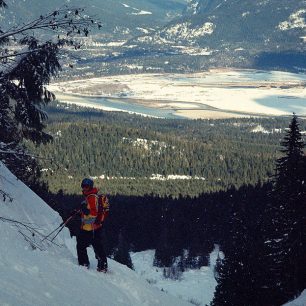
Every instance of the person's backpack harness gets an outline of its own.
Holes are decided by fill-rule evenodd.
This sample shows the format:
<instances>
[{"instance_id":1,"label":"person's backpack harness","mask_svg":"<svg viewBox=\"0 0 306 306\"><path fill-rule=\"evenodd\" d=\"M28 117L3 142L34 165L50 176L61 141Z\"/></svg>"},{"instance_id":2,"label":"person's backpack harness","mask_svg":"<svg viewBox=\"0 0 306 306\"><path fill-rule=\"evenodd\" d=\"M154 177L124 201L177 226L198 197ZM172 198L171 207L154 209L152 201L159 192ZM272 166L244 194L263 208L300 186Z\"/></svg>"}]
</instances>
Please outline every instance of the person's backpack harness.
<instances>
[{"instance_id":1,"label":"person's backpack harness","mask_svg":"<svg viewBox=\"0 0 306 306\"><path fill-rule=\"evenodd\" d=\"M104 222L107 217L109 213L109 202L107 196L105 195L95 193L91 193L91 194L86 195L86 201L83 202L86 207L82 211L82 207L81 209L82 213L81 214L81 229L89 231L94 230L96 230L101 227L103 222Z\"/></svg>"},{"instance_id":2,"label":"person's backpack harness","mask_svg":"<svg viewBox=\"0 0 306 306\"><path fill-rule=\"evenodd\" d=\"M100 221L101 222L103 222L106 217L108 216L109 212L109 208L110 206L109 201L106 195L100 194L98 194L97 197L98 208L97 211L98 213L96 219Z\"/></svg>"}]
</instances>

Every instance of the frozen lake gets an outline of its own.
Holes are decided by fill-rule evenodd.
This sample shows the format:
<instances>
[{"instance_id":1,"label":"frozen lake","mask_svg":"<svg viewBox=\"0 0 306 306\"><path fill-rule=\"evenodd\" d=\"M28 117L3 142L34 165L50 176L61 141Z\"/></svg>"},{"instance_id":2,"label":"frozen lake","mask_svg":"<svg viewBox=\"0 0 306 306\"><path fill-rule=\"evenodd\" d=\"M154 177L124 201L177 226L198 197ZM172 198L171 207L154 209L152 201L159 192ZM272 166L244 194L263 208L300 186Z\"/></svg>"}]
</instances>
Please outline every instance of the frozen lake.
<instances>
[{"instance_id":1,"label":"frozen lake","mask_svg":"<svg viewBox=\"0 0 306 306\"><path fill-rule=\"evenodd\" d=\"M96 107L111 111L118 110L142 114L150 116L169 118L175 118L179 116L191 118L218 118L255 115L288 115L294 112L300 116L306 116L306 74L300 74L272 71L242 70L227 70L223 69L191 74L143 74L110 76L52 84L49 88L56 93L60 100L85 106Z\"/></svg>"},{"instance_id":2,"label":"frozen lake","mask_svg":"<svg viewBox=\"0 0 306 306\"><path fill-rule=\"evenodd\" d=\"M177 115L176 114L175 110L167 109L162 109L150 107L147 107L132 101L132 100L121 98L112 99L112 98L80 96L59 93L55 93L58 101L81 106L86 107L90 107L99 109L107 111L118 111L127 112L133 114L137 114L150 117L162 118L171 119L182 119L182 117Z\"/></svg>"}]
</instances>

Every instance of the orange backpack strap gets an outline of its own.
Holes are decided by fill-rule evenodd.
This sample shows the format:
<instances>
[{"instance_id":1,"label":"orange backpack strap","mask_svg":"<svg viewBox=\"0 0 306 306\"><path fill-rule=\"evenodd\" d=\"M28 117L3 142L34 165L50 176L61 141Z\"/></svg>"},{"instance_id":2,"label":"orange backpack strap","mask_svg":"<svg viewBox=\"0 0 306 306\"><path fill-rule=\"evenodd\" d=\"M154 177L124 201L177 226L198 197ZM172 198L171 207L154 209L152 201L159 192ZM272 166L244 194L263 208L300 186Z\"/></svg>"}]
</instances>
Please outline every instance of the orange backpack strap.
<instances>
[{"instance_id":1,"label":"orange backpack strap","mask_svg":"<svg viewBox=\"0 0 306 306\"><path fill-rule=\"evenodd\" d=\"M102 223L108 215L109 214L109 210L110 204L109 206L109 201L106 195L99 195L98 198L98 215L97 217Z\"/></svg>"},{"instance_id":2,"label":"orange backpack strap","mask_svg":"<svg viewBox=\"0 0 306 306\"><path fill-rule=\"evenodd\" d=\"M106 195L104 195L102 196L102 200L103 210L105 211L109 211L109 207L110 207L109 201Z\"/></svg>"}]
</instances>

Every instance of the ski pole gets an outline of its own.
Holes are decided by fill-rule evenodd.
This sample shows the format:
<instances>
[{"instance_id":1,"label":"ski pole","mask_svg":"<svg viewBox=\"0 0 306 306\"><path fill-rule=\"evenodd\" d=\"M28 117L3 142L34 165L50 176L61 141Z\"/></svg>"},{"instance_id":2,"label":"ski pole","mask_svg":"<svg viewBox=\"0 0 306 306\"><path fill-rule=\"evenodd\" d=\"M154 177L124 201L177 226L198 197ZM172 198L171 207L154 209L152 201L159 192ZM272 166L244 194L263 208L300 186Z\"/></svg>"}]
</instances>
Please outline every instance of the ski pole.
<instances>
[{"instance_id":1,"label":"ski pole","mask_svg":"<svg viewBox=\"0 0 306 306\"><path fill-rule=\"evenodd\" d=\"M59 226L46 236L42 239L42 242L48 238L61 227L63 226L64 222L62 222Z\"/></svg>"},{"instance_id":2,"label":"ski pole","mask_svg":"<svg viewBox=\"0 0 306 306\"><path fill-rule=\"evenodd\" d=\"M60 224L59 226L46 236L44 238L42 241L42 242L48 238L54 233L58 230L60 231L56 234L56 235L51 241L51 243L58 234L63 229L67 223L71 221L80 211L79 209L78 211L77 211L72 215Z\"/></svg>"},{"instance_id":3,"label":"ski pole","mask_svg":"<svg viewBox=\"0 0 306 306\"><path fill-rule=\"evenodd\" d=\"M73 215L69 217L61 227L56 234L51 240L52 243L53 241L64 228L67 223L77 215L80 211L79 209L78 211L76 211Z\"/></svg>"},{"instance_id":4,"label":"ski pole","mask_svg":"<svg viewBox=\"0 0 306 306\"><path fill-rule=\"evenodd\" d=\"M59 230L56 234L51 240L52 243L53 241L64 228L65 227L65 223Z\"/></svg>"}]
</instances>

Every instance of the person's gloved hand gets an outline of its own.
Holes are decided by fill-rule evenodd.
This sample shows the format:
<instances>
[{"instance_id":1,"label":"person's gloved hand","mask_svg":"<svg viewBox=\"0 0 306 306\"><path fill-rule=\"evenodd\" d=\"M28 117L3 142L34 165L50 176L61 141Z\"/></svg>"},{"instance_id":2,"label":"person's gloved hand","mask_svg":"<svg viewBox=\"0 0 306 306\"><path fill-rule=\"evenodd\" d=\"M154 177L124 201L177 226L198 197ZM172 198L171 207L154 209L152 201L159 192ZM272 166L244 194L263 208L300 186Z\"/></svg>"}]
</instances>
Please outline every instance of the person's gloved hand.
<instances>
[{"instance_id":1,"label":"person's gloved hand","mask_svg":"<svg viewBox=\"0 0 306 306\"><path fill-rule=\"evenodd\" d=\"M90 212L91 211L87 208L87 204L86 201L83 201L81 204L81 210L84 215L88 215Z\"/></svg>"},{"instance_id":2,"label":"person's gloved hand","mask_svg":"<svg viewBox=\"0 0 306 306\"><path fill-rule=\"evenodd\" d=\"M100 225L101 223L101 222L97 217L94 222L95 225Z\"/></svg>"}]
</instances>

